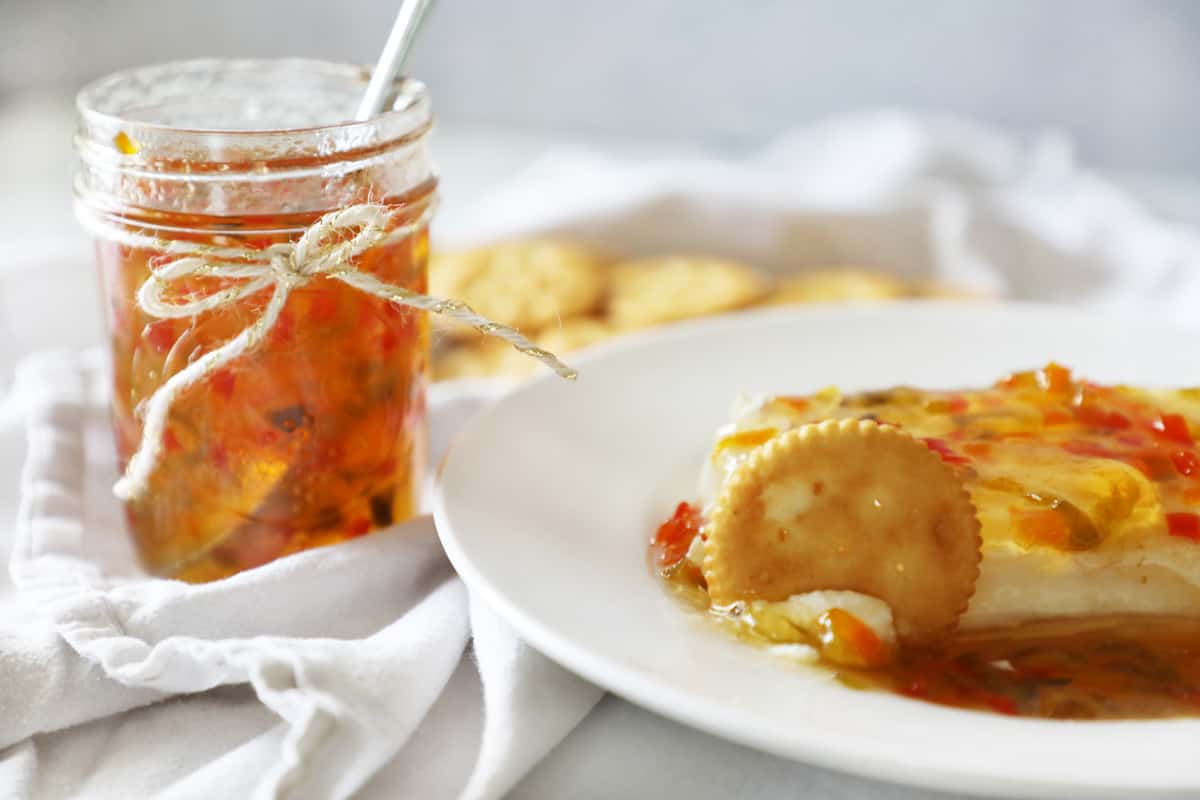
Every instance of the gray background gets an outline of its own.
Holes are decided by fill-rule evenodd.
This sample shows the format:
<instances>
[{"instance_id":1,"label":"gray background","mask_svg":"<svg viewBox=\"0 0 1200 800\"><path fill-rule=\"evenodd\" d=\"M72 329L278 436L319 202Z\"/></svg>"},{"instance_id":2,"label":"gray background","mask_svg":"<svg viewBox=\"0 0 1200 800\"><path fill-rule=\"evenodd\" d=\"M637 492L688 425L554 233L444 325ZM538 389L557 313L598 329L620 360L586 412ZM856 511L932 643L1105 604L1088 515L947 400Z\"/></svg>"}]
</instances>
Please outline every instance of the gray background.
<instances>
[{"instance_id":1,"label":"gray background","mask_svg":"<svg viewBox=\"0 0 1200 800\"><path fill-rule=\"evenodd\" d=\"M1200 75L1200 3L1175 0L612 0L439 0L410 70L430 83L443 121L457 126L483 124L553 135L620 137L677 141L734 151L747 150L781 130L837 111L883 106L952 111L1023 132L1052 128L1066 130L1078 141L1081 159L1112 169L1184 176L1200 175L1200 117L1195 100ZM0 0L0 105L27 102L30 93L70 94L82 81L119 67L173 58L215 55L303 55L361 62L374 59L399 0Z\"/></svg>"}]
</instances>

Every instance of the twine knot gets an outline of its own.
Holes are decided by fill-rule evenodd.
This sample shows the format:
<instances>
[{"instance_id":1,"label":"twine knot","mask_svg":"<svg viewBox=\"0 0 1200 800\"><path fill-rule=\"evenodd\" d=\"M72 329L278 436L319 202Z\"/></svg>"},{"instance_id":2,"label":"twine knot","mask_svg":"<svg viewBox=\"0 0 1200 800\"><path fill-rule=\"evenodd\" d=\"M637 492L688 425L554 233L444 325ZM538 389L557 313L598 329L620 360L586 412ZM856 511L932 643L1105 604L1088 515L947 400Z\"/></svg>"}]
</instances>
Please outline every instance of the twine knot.
<instances>
[{"instance_id":1,"label":"twine knot","mask_svg":"<svg viewBox=\"0 0 1200 800\"><path fill-rule=\"evenodd\" d=\"M352 266L352 260L387 239L407 235L427 222L427 214L405 225L389 230L394 212L381 205L368 203L351 206L322 216L294 242L273 244L261 250L203 245L179 241L165 243L135 234L124 238L138 240L136 245L161 252L152 263L150 276L137 291L136 302L145 314L159 318L191 318L269 289L273 290L260 317L224 344L197 359L165 381L145 402L143 436L123 475L114 486L114 495L123 500L132 500L145 491L150 475L161 456L167 415L180 393L260 344L275 326L291 292L321 275L393 303L444 316L506 341L519 351L543 362L561 377L574 380L576 372L513 329L480 316L463 302L440 299L387 283ZM234 281L233 285L196 296L170 292L174 282L193 277L205 277Z\"/></svg>"}]
</instances>

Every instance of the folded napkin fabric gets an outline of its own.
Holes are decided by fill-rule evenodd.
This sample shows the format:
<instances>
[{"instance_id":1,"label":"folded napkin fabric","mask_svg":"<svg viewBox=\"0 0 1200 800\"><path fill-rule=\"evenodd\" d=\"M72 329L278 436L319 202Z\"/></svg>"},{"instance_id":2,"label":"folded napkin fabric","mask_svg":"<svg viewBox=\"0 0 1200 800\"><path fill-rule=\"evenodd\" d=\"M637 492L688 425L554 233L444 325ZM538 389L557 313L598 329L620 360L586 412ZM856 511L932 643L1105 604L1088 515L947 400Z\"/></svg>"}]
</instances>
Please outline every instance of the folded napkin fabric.
<instances>
[{"instance_id":1,"label":"folded napkin fabric","mask_svg":"<svg viewBox=\"0 0 1200 800\"><path fill-rule=\"evenodd\" d=\"M586 714L602 693L530 650L487 608L472 602L442 553L430 519L424 518L334 547L304 552L221 581L197 586L139 575L113 509L118 503L102 490L114 477L98 356L57 353L23 362L16 383L28 413L28 446L16 540L9 568L29 618L22 627L2 630L0 748L15 745L33 735L102 718L177 695L244 683L285 725L276 745L247 762L258 797L326 798L351 796L403 749L457 669L473 632L475 660L482 680L485 711L477 770L460 778L468 798L498 797ZM430 407L437 441L446 439L436 427L455 424L482 400L460 394ZM182 796L202 791L191 774ZM213 791L230 775L213 776ZM195 728L181 737L206 735ZM21 758L18 746L7 757Z\"/></svg>"}]
</instances>

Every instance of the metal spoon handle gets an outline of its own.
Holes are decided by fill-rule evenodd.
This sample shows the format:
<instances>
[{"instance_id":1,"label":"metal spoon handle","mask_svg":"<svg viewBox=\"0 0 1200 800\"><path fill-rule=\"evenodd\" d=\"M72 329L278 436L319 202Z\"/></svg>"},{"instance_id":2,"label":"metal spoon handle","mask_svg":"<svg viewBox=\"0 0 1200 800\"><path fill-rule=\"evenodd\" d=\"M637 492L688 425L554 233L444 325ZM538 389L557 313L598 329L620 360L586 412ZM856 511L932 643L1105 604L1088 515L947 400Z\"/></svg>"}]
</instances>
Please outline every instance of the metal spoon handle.
<instances>
[{"instance_id":1,"label":"metal spoon handle","mask_svg":"<svg viewBox=\"0 0 1200 800\"><path fill-rule=\"evenodd\" d=\"M355 115L357 121L369 120L382 112L390 88L408 55L426 12L433 0L403 0L395 22Z\"/></svg>"}]
</instances>

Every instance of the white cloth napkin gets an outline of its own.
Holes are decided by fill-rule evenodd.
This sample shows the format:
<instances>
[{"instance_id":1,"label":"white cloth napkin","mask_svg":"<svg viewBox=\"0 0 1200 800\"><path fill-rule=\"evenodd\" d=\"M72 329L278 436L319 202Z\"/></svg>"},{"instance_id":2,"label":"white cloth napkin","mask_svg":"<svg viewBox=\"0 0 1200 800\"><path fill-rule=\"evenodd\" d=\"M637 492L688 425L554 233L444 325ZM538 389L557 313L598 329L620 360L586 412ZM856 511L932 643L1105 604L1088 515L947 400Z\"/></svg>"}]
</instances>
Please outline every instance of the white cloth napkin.
<instances>
[{"instance_id":1,"label":"white cloth napkin","mask_svg":"<svg viewBox=\"0 0 1200 800\"><path fill-rule=\"evenodd\" d=\"M600 697L600 691L532 652L488 608L472 602L443 555L428 517L335 547L303 553L216 583L197 586L139 575L106 487L116 477L106 423L103 374L95 352L80 357L57 352L29 359L18 369L16 392L26 402L28 445L11 573L27 620L0 633L0 749L37 734L79 724L184 693L202 692L223 685L249 684L260 701L282 721L241 772L193 773L165 791L171 797L221 796L232 782L252 790L255 797L322 798L351 796L404 747L457 669L470 637L482 682L486 712L479 757L462 797L499 797L580 720ZM430 404L435 446L485 397L460 392ZM3 768L18 786L33 766L18 748L5 759Z\"/></svg>"},{"instance_id":2,"label":"white cloth napkin","mask_svg":"<svg viewBox=\"0 0 1200 800\"><path fill-rule=\"evenodd\" d=\"M27 361L0 418L27 417L29 438L13 567L14 592L0 580L0 749L0 795L20 797L321 797L491 797L503 794L586 714L600 693L521 645L488 609L471 602L439 552L427 519L329 549L295 556L202 588L138 578L110 488L114 469L95 358L58 353ZM440 244L465 243L536 232L571 235L632 255L681 250L728 255L777 274L847 263L884 269L912 279L939 278L1010 297L1146 309L1190 323L1200 303L1200 237L1192 230L1154 217L1122 191L1074 163L1067 142L1049 136L1028 144L961 122L888 112L843 118L796 132L748 160L684 159L630 160L579 150L552 152L473 205L452 207L434 224ZM610 699L585 719L579 731L522 785L530 796L778 797L803 784L822 797L914 798L930 795L808 768L712 740ZM95 303L81 264L0 270L0 336L44 348L91 317ZM481 384L439 388L431 404L434 451L492 390ZM0 389L20 352L0 349Z\"/></svg>"}]
</instances>

